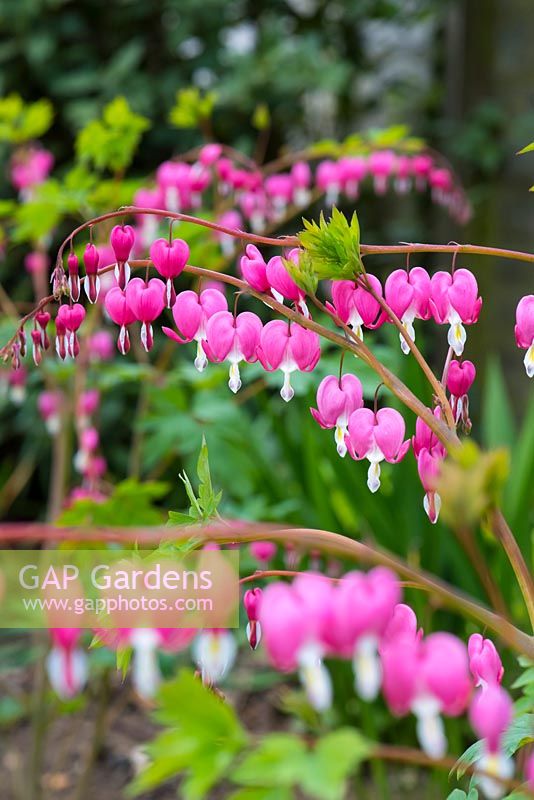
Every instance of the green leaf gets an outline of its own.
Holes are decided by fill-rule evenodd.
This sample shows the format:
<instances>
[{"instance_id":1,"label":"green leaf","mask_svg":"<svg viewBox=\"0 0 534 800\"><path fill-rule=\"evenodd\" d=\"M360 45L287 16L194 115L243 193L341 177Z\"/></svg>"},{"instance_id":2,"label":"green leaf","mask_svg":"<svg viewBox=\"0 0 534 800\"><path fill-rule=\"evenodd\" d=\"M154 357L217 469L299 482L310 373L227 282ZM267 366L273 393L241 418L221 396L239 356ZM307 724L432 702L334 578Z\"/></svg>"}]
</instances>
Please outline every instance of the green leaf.
<instances>
[{"instance_id":1,"label":"green leaf","mask_svg":"<svg viewBox=\"0 0 534 800\"><path fill-rule=\"evenodd\" d=\"M347 219L335 206L327 223L322 212L318 224L314 221L303 220L305 230L298 235L300 245L304 251L300 258L303 262L302 269L307 280L316 279L353 279L364 271L360 256L360 230L356 212L353 213L350 223Z\"/></svg>"},{"instance_id":2,"label":"green leaf","mask_svg":"<svg viewBox=\"0 0 534 800\"><path fill-rule=\"evenodd\" d=\"M527 145L517 152L517 155L519 155L534 151L534 142L531 142L531 143Z\"/></svg>"},{"instance_id":3,"label":"green leaf","mask_svg":"<svg viewBox=\"0 0 534 800\"><path fill-rule=\"evenodd\" d=\"M17 144L39 138L49 129L53 119L53 109L49 100L42 99L35 102L26 104L19 95L13 94L6 97L0 98L0 140Z\"/></svg>"},{"instance_id":4,"label":"green leaf","mask_svg":"<svg viewBox=\"0 0 534 800\"><path fill-rule=\"evenodd\" d=\"M290 788L284 787L268 788L270 787L247 787L238 790L230 795L227 800L294 800L294 794Z\"/></svg>"},{"instance_id":5,"label":"green leaf","mask_svg":"<svg viewBox=\"0 0 534 800\"><path fill-rule=\"evenodd\" d=\"M318 741L307 769L303 776L301 783L303 790L313 797L323 800L343 800L346 794L346 784L347 780L361 762L369 756L370 746L357 730L349 728L342 728L325 736Z\"/></svg>"},{"instance_id":6,"label":"green leaf","mask_svg":"<svg viewBox=\"0 0 534 800\"><path fill-rule=\"evenodd\" d=\"M121 173L130 165L143 133L151 126L149 120L133 111L124 97L117 97L104 107L101 119L91 120L79 133L76 140L76 153L79 160L83 163L92 163L97 170L109 170L115 174Z\"/></svg>"},{"instance_id":7,"label":"green leaf","mask_svg":"<svg viewBox=\"0 0 534 800\"><path fill-rule=\"evenodd\" d=\"M155 716L158 722L167 729L146 747L151 763L134 781L128 789L130 795L137 794L154 788L172 777L179 775L183 777L179 795L186 800L198 800L204 797L216 783L224 778L237 755L247 743L247 737L232 708L204 686L190 671L183 669L176 679L162 686L157 699L158 706Z\"/></svg>"},{"instance_id":8,"label":"green leaf","mask_svg":"<svg viewBox=\"0 0 534 800\"><path fill-rule=\"evenodd\" d=\"M128 672L132 657L133 653L133 649L127 646L125 647L118 647L116 653L116 665L117 671L121 672L123 680L124 680Z\"/></svg>"},{"instance_id":9,"label":"green leaf","mask_svg":"<svg viewBox=\"0 0 534 800\"><path fill-rule=\"evenodd\" d=\"M281 734L266 735L256 749L249 753L232 773L232 779L239 784L268 787L291 787L299 784L304 777L309 766L309 753L302 739L292 734Z\"/></svg>"},{"instance_id":10,"label":"green leaf","mask_svg":"<svg viewBox=\"0 0 534 800\"><path fill-rule=\"evenodd\" d=\"M197 128L206 120L210 118L217 100L217 94L214 92L208 92L203 95L198 88L192 87L179 90L176 95L176 101L169 114L169 121L176 127L180 129Z\"/></svg>"}]
</instances>

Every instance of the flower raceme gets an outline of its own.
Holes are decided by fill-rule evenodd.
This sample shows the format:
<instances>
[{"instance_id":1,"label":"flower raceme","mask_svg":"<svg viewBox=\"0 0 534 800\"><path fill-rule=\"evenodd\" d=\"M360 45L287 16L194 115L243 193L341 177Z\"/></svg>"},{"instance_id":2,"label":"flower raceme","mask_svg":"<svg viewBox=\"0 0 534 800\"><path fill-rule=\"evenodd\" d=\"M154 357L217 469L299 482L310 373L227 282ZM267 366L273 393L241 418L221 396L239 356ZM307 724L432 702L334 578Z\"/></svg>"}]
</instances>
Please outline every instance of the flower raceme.
<instances>
[{"instance_id":1,"label":"flower raceme","mask_svg":"<svg viewBox=\"0 0 534 800\"><path fill-rule=\"evenodd\" d=\"M360 381L355 375L346 374L339 378L335 376L328 376L323 379L317 390L317 409L310 408L311 414L321 427L327 429L335 429L335 441L339 455L344 458L348 449L345 440L348 433L348 421L352 412L363 406L363 389Z\"/></svg>"},{"instance_id":2,"label":"flower raceme","mask_svg":"<svg viewBox=\"0 0 534 800\"><path fill-rule=\"evenodd\" d=\"M375 412L366 408L361 408L353 411L349 418L346 442L349 453L353 459L360 460L367 459L370 463L367 484L371 492L376 492L380 486L380 464L384 459L390 463L396 463L404 457L410 445L410 440L404 440L405 432L405 425L404 420L399 412L391 408L382 408Z\"/></svg>"},{"instance_id":3,"label":"flower raceme","mask_svg":"<svg viewBox=\"0 0 534 800\"><path fill-rule=\"evenodd\" d=\"M534 377L534 295L527 295L519 301L516 312L516 318L515 335L517 346L526 350L524 361L525 369L528 377Z\"/></svg>"},{"instance_id":4,"label":"flower raceme","mask_svg":"<svg viewBox=\"0 0 534 800\"><path fill-rule=\"evenodd\" d=\"M261 331L257 355L263 367L268 371L281 370L284 376L284 381L280 393L281 397L287 402L293 398L295 389L291 386L290 377L292 372L297 371L309 372L314 369L320 358L320 342L318 334L305 328L294 322L288 323L281 320L272 320L265 325Z\"/></svg>"}]
</instances>

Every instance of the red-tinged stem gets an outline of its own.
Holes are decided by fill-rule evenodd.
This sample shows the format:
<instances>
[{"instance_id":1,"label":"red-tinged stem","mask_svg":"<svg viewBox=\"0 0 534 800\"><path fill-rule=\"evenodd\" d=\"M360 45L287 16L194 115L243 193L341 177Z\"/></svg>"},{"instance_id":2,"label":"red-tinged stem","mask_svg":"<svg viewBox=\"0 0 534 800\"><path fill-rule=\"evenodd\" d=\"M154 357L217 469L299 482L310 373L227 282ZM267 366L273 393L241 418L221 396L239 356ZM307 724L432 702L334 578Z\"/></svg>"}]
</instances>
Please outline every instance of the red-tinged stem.
<instances>
[{"instance_id":1,"label":"red-tinged stem","mask_svg":"<svg viewBox=\"0 0 534 800\"><path fill-rule=\"evenodd\" d=\"M420 243L408 243L410 244L386 245L375 245L361 244L360 251L362 256L425 253L441 253L477 255L508 259L534 263L534 254L520 251L466 244L457 244L439 245Z\"/></svg>"},{"instance_id":2,"label":"red-tinged stem","mask_svg":"<svg viewBox=\"0 0 534 800\"><path fill-rule=\"evenodd\" d=\"M54 542L75 540L79 542L136 542L140 545L154 546L170 537L177 540L198 539L199 545L205 542L236 543L269 540L283 544L290 543L299 549L310 551L318 551L368 564L387 566L398 575L432 594L446 606L472 618L498 635L512 648L534 659L534 639L498 615L429 573L413 568L400 558L380 548L370 546L336 533L322 530L290 528L280 529L271 524L257 523L246 525L241 521L228 521L224 523L175 529L174 536L170 528L119 528L107 527L75 528L49 526L38 523L7 523L0 525L0 543L29 541Z\"/></svg>"},{"instance_id":3,"label":"red-tinged stem","mask_svg":"<svg viewBox=\"0 0 534 800\"><path fill-rule=\"evenodd\" d=\"M448 756L436 759L431 758L421 751L414 748L380 744L374 744L369 757L394 762L430 768L436 768L452 771L458 763L458 759ZM499 783L509 791L521 788L522 793L527 797L534 797L534 793L518 780L499 778L477 767L475 763L461 767L464 773L470 775L486 775Z\"/></svg>"}]
</instances>

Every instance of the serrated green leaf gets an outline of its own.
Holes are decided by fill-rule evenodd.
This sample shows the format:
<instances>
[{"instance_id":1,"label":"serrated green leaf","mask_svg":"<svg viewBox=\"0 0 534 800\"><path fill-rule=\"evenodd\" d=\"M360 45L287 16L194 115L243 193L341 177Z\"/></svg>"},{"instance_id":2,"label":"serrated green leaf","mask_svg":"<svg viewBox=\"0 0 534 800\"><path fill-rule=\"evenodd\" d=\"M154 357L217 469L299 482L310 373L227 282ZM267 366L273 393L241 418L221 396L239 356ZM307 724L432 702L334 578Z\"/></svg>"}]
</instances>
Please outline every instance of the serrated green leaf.
<instances>
[{"instance_id":1,"label":"serrated green leaf","mask_svg":"<svg viewBox=\"0 0 534 800\"><path fill-rule=\"evenodd\" d=\"M304 230L298 234L299 243L304 252L303 268L308 278L312 276L316 279L353 279L362 272L363 268L360 255L360 229L357 215L355 211L350 221L334 206L330 218L327 222L322 212L318 224L314 221L303 220Z\"/></svg>"},{"instance_id":2,"label":"serrated green leaf","mask_svg":"<svg viewBox=\"0 0 534 800\"><path fill-rule=\"evenodd\" d=\"M370 750L369 744L359 732L350 728L342 728L325 736L319 740L314 750L306 771L303 776L301 783L302 789L311 796L320 800L343 800L346 794L346 783L348 778L356 769L359 764L369 756Z\"/></svg>"},{"instance_id":3,"label":"serrated green leaf","mask_svg":"<svg viewBox=\"0 0 534 800\"><path fill-rule=\"evenodd\" d=\"M295 735L282 733L265 736L259 744L257 748L248 754L232 773L232 778L236 783L253 786L274 787L291 787L300 783L307 770L309 762L309 753L303 741Z\"/></svg>"}]
</instances>

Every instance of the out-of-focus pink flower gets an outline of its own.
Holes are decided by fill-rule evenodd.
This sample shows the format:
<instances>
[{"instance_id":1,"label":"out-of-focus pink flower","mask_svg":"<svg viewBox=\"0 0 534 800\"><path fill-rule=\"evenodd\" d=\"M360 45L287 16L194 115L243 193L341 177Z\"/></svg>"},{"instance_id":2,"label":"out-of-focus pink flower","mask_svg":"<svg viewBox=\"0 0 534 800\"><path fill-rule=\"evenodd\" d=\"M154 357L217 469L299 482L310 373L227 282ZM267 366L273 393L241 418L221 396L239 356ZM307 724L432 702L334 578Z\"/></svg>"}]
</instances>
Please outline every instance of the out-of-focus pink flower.
<instances>
[{"instance_id":1,"label":"out-of-focus pink flower","mask_svg":"<svg viewBox=\"0 0 534 800\"><path fill-rule=\"evenodd\" d=\"M275 556L277 551L277 547L275 543L268 541L253 541L249 547L251 555L265 568Z\"/></svg>"},{"instance_id":2,"label":"out-of-focus pink flower","mask_svg":"<svg viewBox=\"0 0 534 800\"><path fill-rule=\"evenodd\" d=\"M468 670L467 648L459 639L447 633L435 633L423 639L417 631L416 621L411 609L403 607L407 612L399 619L394 616L389 630L386 630L380 650L383 670L383 688L385 699L394 714L403 715L411 711L417 717L417 732L419 743L426 754L433 758L439 758L445 754L447 746L441 715L456 716L462 713L467 706L471 688Z\"/></svg>"},{"instance_id":3,"label":"out-of-focus pink flower","mask_svg":"<svg viewBox=\"0 0 534 800\"><path fill-rule=\"evenodd\" d=\"M239 369L239 363L243 360L249 363L257 361L257 349L262 328L262 322L256 314L249 312L242 312L235 317L231 312L222 310L214 314L206 322L206 338L203 342L203 348L210 361L219 362L226 360L230 362L229 379L228 386L235 394L242 386Z\"/></svg>"},{"instance_id":4,"label":"out-of-focus pink flower","mask_svg":"<svg viewBox=\"0 0 534 800\"><path fill-rule=\"evenodd\" d=\"M87 657L78 645L82 630L75 628L52 628L50 632L52 647L46 661L47 674L52 687L59 697L65 700L73 698L82 690L86 683L88 675Z\"/></svg>"},{"instance_id":5,"label":"out-of-focus pink flower","mask_svg":"<svg viewBox=\"0 0 534 800\"><path fill-rule=\"evenodd\" d=\"M48 433L52 436L57 435L61 427L61 413L64 401L64 396L62 392L58 390L45 391L40 392L37 399L37 405L39 413L46 426Z\"/></svg>"},{"instance_id":6,"label":"out-of-focus pink flower","mask_svg":"<svg viewBox=\"0 0 534 800\"><path fill-rule=\"evenodd\" d=\"M466 339L466 332L464 326L477 323L482 304L482 298L478 296L478 285L474 276L468 269L458 269L453 274L441 271L434 274L431 280L431 290L430 307L435 320L439 324L449 324L448 342L457 356L462 356Z\"/></svg>"},{"instance_id":7,"label":"out-of-focus pink flower","mask_svg":"<svg viewBox=\"0 0 534 800\"><path fill-rule=\"evenodd\" d=\"M147 284L140 278L134 278L128 284L125 291L126 301L137 320L141 321L141 340L146 352L150 350L153 344L153 334L152 323L161 313L165 305L165 284L157 278L150 279Z\"/></svg>"},{"instance_id":8,"label":"out-of-focus pink flower","mask_svg":"<svg viewBox=\"0 0 534 800\"><path fill-rule=\"evenodd\" d=\"M412 161L412 167L416 180L416 188L420 191L426 187L430 171L433 165L433 158L427 154L424 153L413 156Z\"/></svg>"},{"instance_id":9,"label":"out-of-focus pink flower","mask_svg":"<svg viewBox=\"0 0 534 800\"><path fill-rule=\"evenodd\" d=\"M315 178L317 187L320 191L325 193L327 205L333 205L338 201L341 188L341 183L342 177L339 163L331 160L324 160L318 164Z\"/></svg>"},{"instance_id":10,"label":"out-of-focus pink flower","mask_svg":"<svg viewBox=\"0 0 534 800\"><path fill-rule=\"evenodd\" d=\"M350 415L346 443L351 457L357 460L368 459L370 463L367 484L371 492L376 492L380 486L380 462L385 460L391 463L396 463L404 457L410 445L410 440L404 441L405 429L404 419L399 412L391 408L382 408L375 414L372 410L365 408L359 408Z\"/></svg>"},{"instance_id":11,"label":"out-of-focus pink flower","mask_svg":"<svg viewBox=\"0 0 534 800\"><path fill-rule=\"evenodd\" d=\"M192 646L192 656L200 670L204 685L211 687L220 684L231 670L237 654L237 646L235 637L230 630L220 629L205 630L198 631Z\"/></svg>"},{"instance_id":12,"label":"out-of-focus pink flower","mask_svg":"<svg viewBox=\"0 0 534 800\"><path fill-rule=\"evenodd\" d=\"M235 208L221 214L217 221L220 226L237 231L243 229L243 219L240 213ZM233 255L236 247L236 238L231 234L220 231L214 231L214 235L220 245L224 255L229 258Z\"/></svg>"},{"instance_id":13,"label":"out-of-focus pink flower","mask_svg":"<svg viewBox=\"0 0 534 800\"><path fill-rule=\"evenodd\" d=\"M308 204L311 196L310 192L310 188L312 180L312 173L309 164L304 161L298 161L293 164L290 174L294 189L294 200L296 205L303 206Z\"/></svg>"},{"instance_id":14,"label":"out-of-focus pink flower","mask_svg":"<svg viewBox=\"0 0 534 800\"><path fill-rule=\"evenodd\" d=\"M512 777L514 770L513 760L507 756L502 747L502 738L513 719L513 704L510 695L497 683L491 683L484 688L478 689L470 706L469 715L472 728L478 737L483 740L483 749L481 757L477 761L477 766L484 774L479 775L480 786L486 797L491 798L501 798L505 792L502 782L494 779L508 779Z\"/></svg>"},{"instance_id":15,"label":"out-of-focus pink flower","mask_svg":"<svg viewBox=\"0 0 534 800\"><path fill-rule=\"evenodd\" d=\"M396 156L394 152L390 150L384 150L371 153L368 160L369 170L374 179L374 189L377 194L382 195L387 191L388 183L388 178L394 173L396 162Z\"/></svg>"},{"instance_id":16,"label":"out-of-focus pink flower","mask_svg":"<svg viewBox=\"0 0 534 800\"><path fill-rule=\"evenodd\" d=\"M321 427L327 429L335 428L335 440L339 456L344 457L347 451L345 440L348 430L348 421L351 413L357 409L363 407L363 389L360 381L354 374L344 374L340 379L335 376L328 376L321 381L317 391L317 409L310 408L311 414Z\"/></svg>"},{"instance_id":17,"label":"out-of-focus pink flower","mask_svg":"<svg viewBox=\"0 0 534 800\"><path fill-rule=\"evenodd\" d=\"M88 389L82 392L78 400L76 411L79 421L81 420L81 426L85 427L88 420L91 417L97 412L100 404L100 392L96 389Z\"/></svg>"},{"instance_id":18,"label":"out-of-focus pink flower","mask_svg":"<svg viewBox=\"0 0 534 800\"><path fill-rule=\"evenodd\" d=\"M426 449L431 452L435 452L443 457L447 454L445 448L435 434L422 418L418 417L416 421L415 434L412 438L412 445L415 457L418 457L422 449ZM433 414L437 419L441 419L441 410L439 406L433 410Z\"/></svg>"},{"instance_id":19,"label":"out-of-focus pink flower","mask_svg":"<svg viewBox=\"0 0 534 800\"><path fill-rule=\"evenodd\" d=\"M519 301L516 311L516 318L515 335L517 346L521 348L526 348L527 351L525 355L524 362L525 367L528 377L534 377L534 295L527 295Z\"/></svg>"},{"instance_id":20,"label":"out-of-focus pink flower","mask_svg":"<svg viewBox=\"0 0 534 800\"><path fill-rule=\"evenodd\" d=\"M31 190L36 186L44 182L48 176L54 164L54 158L51 152L39 146L37 147L31 147L17 152L12 162L10 174L11 181L15 189L21 193L23 199L29 199L31 196Z\"/></svg>"},{"instance_id":21,"label":"out-of-focus pink flower","mask_svg":"<svg viewBox=\"0 0 534 800\"><path fill-rule=\"evenodd\" d=\"M287 402L291 400L294 394L290 379L291 373L297 370L308 372L314 369L320 358L320 340L317 334L293 322L289 324L282 320L270 320L262 330L257 355L264 369L270 371L281 370L284 376L284 382L280 393L282 398Z\"/></svg>"},{"instance_id":22,"label":"out-of-focus pink flower","mask_svg":"<svg viewBox=\"0 0 534 800\"><path fill-rule=\"evenodd\" d=\"M119 336L117 342L117 347L120 353L124 355L130 350L130 340L127 326L133 323L136 319L136 315L128 304L125 292L117 286L109 290L105 297L105 307L107 312L114 323L120 326Z\"/></svg>"},{"instance_id":23,"label":"out-of-focus pink flower","mask_svg":"<svg viewBox=\"0 0 534 800\"><path fill-rule=\"evenodd\" d=\"M108 330L98 330L89 337L88 342L88 349L90 360L93 362L110 361L113 357L113 338Z\"/></svg>"},{"instance_id":24,"label":"out-of-focus pink flower","mask_svg":"<svg viewBox=\"0 0 534 800\"><path fill-rule=\"evenodd\" d=\"M288 671L299 669L299 674L310 703L319 711L324 711L330 707L332 699L332 687L330 677L323 663L325 649L321 641L321 630L324 626L332 588L331 582L322 576L309 574L299 576L291 586L280 583L270 584L263 593L260 611L260 620L265 646L271 663L279 670Z\"/></svg>"},{"instance_id":25,"label":"out-of-focus pink flower","mask_svg":"<svg viewBox=\"0 0 534 800\"><path fill-rule=\"evenodd\" d=\"M386 568L378 566L367 573L355 571L347 573L332 589L324 627L322 631L322 641L327 647L329 653L345 658L352 658L356 689L360 697L368 701L376 698L382 682L382 672L378 649L385 631L401 598L401 589L396 575Z\"/></svg>"},{"instance_id":26,"label":"out-of-focus pink flower","mask_svg":"<svg viewBox=\"0 0 534 800\"><path fill-rule=\"evenodd\" d=\"M355 199L358 197L360 184L366 175L368 169L367 160L362 157L344 157L339 160L339 169L341 182L344 193L351 199Z\"/></svg>"},{"instance_id":27,"label":"out-of-focus pink flower","mask_svg":"<svg viewBox=\"0 0 534 800\"><path fill-rule=\"evenodd\" d=\"M170 338L179 343L186 343L195 340L197 344L197 352L194 364L197 370L202 372L207 364L207 358L201 342L206 338L206 326L208 321L216 312L228 310L226 298L222 292L215 289L205 289L199 294L190 290L179 293L172 309L174 319L176 326L184 338L183 339L174 331L166 326L162 327L163 332Z\"/></svg>"},{"instance_id":28,"label":"out-of-focus pink flower","mask_svg":"<svg viewBox=\"0 0 534 800\"><path fill-rule=\"evenodd\" d=\"M441 498L436 490L441 470L441 463L443 459L439 451L434 450L430 451L423 447L420 451L417 457L417 461L418 473L423 487L425 491L425 495L423 503L425 511L431 523L435 524L438 519L441 507Z\"/></svg>"},{"instance_id":29,"label":"out-of-focus pink flower","mask_svg":"<svg viewBox=\"0 0 534 800\"><path fill-rule=\"evenodd\" d=\"M201 164L206 167L211 166L219 159L222 153L222 145L215 143L210 143L205 145L200 149L198 159Z\"/></svg>"},{"instance_id":30,"label":"out-of-focus pink flower","mask_svg":"<svg viewBox=\"0 0 534 800\"><path fill-rule=\"evenodd\" d=\"M380 324L380 304L366 288L358 283L343 280L343 281L332 281L332 304L327 303L327 308L338 316L342 322L351 327L360 339L363 339L363 327L373 328ZM367 278L370 285L378 296L382 296L382 288L378 278L368 273Z\"/></svg>"},{"instance_id":31,"label":"out-of-focus pink flower","mask_svg":"<svg viewBox=\"0 0 534 800\"><path fill-rule=\"evenodd\" d=\"M35 250L27 254L24 259L24 264L27 271L30 274L46 273L50 266L50 260L48 255L44 252L40 250Z\"/></svg>"}]
</instances>

